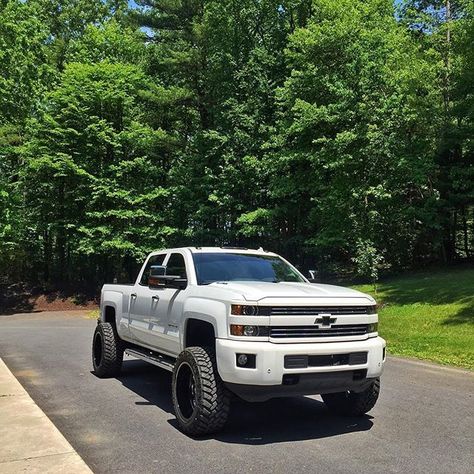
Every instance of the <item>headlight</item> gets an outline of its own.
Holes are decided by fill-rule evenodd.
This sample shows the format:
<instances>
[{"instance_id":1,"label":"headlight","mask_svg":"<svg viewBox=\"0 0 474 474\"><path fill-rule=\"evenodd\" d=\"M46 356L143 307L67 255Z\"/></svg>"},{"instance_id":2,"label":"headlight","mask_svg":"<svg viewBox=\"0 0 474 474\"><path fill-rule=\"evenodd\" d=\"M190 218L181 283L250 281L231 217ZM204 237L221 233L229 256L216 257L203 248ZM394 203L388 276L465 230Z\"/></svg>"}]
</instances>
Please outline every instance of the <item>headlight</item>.
<instances>
[{"instance_id":1,"label":"headlight","mask_svg":"<svg viewBox=\"0 0 474 474\"><path fill-rule=\"evenodd\" d=\"M235 304L237 305L231 305L231 314L233 315L237 315L254 316L258 315L258 308L257 306L247 305L241 305Z\"/></svg>"},{"instance_id":2,"label":"headlight","mask_svg":"<svg viewBox=\"0 0 474 474\"><path fill-rule=\"evenodd\" d=\"M377 314L377 305L371 305L373 306L368 306L367 309L367 314Z\"/></svg>"},{"instance_id":3,"label":"headlight","mask_svg":"<svg viewBox=\"0 0 474 474\"><path fill-rule=\"evenodd\" d=\"M242 316L270 316L271 311L271 307L267 306L245 305L235 304L231 304L231 315Z\"/></svg>"}]
</instances>

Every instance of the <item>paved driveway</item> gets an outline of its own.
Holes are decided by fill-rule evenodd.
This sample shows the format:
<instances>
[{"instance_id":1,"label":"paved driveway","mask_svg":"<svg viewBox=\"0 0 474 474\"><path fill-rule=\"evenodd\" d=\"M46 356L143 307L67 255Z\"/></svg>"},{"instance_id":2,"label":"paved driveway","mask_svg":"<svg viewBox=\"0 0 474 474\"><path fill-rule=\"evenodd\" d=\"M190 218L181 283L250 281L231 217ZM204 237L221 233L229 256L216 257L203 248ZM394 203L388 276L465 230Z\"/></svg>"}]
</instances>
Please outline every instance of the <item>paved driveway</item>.
<instances>
[{"instance_id":1,"label":"paved driveway","mask_svg":"<svg viewBox=\"0 0 474 474\"><path fill-rule=\"evenodd\" d=\"M472 473L474 464L474 373L436 367L431 365L389 358L382 381L382 393L376 408L366 418L340 418L330 415L318 397L280 399L258 404L235 402L227 429L219 435L201 440L192 440L177 430L170 399L170 373L133 359L125 360L123 375L116 379L100 380L91 373L90 344L95 322L83 313L69 312L0 316L0 356L40 406L94 471L98 473L136 473L141 472L174 473L249 472L298 473L335 472Z\"/></svg>"}]
</instances>

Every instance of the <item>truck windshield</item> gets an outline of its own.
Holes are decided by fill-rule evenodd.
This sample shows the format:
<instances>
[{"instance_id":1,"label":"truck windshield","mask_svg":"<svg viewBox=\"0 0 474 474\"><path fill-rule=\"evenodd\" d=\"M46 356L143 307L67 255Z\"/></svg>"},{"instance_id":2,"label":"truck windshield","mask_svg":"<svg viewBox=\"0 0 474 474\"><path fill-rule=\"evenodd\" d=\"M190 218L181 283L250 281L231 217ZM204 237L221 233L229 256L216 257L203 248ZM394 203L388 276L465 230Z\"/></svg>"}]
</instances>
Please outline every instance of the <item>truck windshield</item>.
<instances>
[{"instance_id":1,"label":"truck windshield","mask_svg":"<svg viewBox=\"0 0 474 474\"><path fill-rule=\"evenodd\" d=\"M305 281L300 274L280 258L275 256L260 255L236 253L195 253L193 256L197 278L198 285L204 285L219 281L238 281L281 282L303 282Z\"/></svg>"}]
</instances>

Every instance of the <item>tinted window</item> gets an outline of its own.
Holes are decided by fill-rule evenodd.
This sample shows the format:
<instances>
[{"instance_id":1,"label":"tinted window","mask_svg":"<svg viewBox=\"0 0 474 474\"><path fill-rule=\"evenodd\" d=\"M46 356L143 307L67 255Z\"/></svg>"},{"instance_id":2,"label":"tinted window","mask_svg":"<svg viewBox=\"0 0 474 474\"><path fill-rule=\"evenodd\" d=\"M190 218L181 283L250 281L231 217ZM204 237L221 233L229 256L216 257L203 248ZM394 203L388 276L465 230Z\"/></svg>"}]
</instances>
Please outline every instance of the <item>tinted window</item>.
<instances>
[{"instance_id":1,"label":"tinted window","mask_svg":"<svg viewBox=\"0 0 474 474\"><path fill-rule=\"evenodd\" d=\"M186 278L186 272L185 263L183 255L175 253L170 256L166 268L166 274L169 275L178 276L181 278Z\"/></svg>"},{"instance_id":2,"label":"tinted window","mask_svg":"<svg viewBox=\"0 0 474 474\"><path fill-rule=\"evenodd\" d=\"M150 270L151 266L156 265L162 265L164 261L166 254L161 254L157 255L154 255L149 258L146 265L140 281L140 284L146 286L148 285L148 279L150 274Z\"/></svg>"},{"instance_id":3,"label":"tinted window","mask_svg":"<svg viewBox=\"0 0 474 474\"><path fill-rule=\"evenodd\" d=\"M249 281L278 282L282 281L289 282L304 282L303 278L292 268L280 258L275 256L243 254L221 253L195 253L193 256L197 276L198 284L208 284L217 281Z\"/></svg>"}]
</instances>

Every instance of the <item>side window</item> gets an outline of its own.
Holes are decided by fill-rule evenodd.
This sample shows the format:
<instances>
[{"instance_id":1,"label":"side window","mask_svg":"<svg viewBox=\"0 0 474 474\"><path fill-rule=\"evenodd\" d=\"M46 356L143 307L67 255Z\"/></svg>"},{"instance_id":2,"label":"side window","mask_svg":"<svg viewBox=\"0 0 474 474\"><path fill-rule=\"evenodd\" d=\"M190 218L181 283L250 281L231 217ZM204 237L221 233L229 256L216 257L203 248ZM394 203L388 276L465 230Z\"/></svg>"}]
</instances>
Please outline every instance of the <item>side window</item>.
<instances>
[{"instance_id":1,"label":"side window","mask_svg":"<svg viewBox=\"0 0 474 474\"><path fill-rule=\"evenodd\" d=\"M166 254L160 254L158 255L154 255L149 258L147 262L144 270L140 280L140 285L147 286L148 284L148 279L150 272L150 270L151 266L156 265L162 265L166 256Z\"/></svg>"},{"instance_id":2,"label":"side window","mask_svg":"<svg viewBox=\"0 0 474 474\"><path fill-rule=\"evenodd\" d=\"M170 257L167 263L166 274L169 275L176 275L182 278L187 278L186 273L185 263L183 255L177 253L173 253Z\"/></svg>"}]
</instances>

